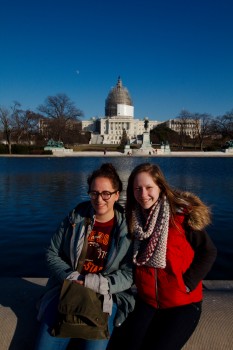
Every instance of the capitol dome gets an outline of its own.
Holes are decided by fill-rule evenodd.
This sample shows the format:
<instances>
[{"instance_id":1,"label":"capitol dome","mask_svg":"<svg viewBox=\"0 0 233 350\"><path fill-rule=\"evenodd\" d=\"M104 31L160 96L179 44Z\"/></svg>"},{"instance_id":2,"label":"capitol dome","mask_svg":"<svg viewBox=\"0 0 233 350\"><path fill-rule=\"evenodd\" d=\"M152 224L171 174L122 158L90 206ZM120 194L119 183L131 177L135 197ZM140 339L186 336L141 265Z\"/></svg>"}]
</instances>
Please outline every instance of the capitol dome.
<instances>
[{"instance_id":1,"label":"capitol dome","mask_svg":"<svg viewBox=\"0 0 233 350\"><path fill-rule=\"evenodd\" d=\"M111 117L113 116L117 116L117 105L124 105L133 106L131 98L128 91L125 87L123 87L121 80L119 76L116 86L111 89L105 102L105 116Z\"/></svg>"}]
</instances>

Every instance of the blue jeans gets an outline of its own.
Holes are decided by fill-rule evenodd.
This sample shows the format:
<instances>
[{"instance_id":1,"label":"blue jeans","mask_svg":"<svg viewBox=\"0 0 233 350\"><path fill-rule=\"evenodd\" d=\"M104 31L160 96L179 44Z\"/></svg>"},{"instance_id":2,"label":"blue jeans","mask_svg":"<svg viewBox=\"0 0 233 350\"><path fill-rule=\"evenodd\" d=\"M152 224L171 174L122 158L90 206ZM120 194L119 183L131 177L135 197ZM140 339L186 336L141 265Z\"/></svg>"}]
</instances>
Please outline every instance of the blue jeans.
<instances>
[{"instance_id":1,"label":"blue jeans","mask_svg":"<svg viewBox=\"0 0 233 350\"><path fill-rule=\"evenodd\" d=\"M55 298L49 305L45 311L42 323L41 323L37 339L36 341L35 350L66 350L71 339L69 338L57 338L50 335L50 331L55 322L57 314L58 298ZM93 340L75 339L71 341L75 343L75 348L78 350L106 350L109 340L108 339L104 340ZM113 322L116 314L117 308L117 304L113 303L112 313L108 320L109 332L111 336L114 327Z\"/></svg>"}]
</instances>

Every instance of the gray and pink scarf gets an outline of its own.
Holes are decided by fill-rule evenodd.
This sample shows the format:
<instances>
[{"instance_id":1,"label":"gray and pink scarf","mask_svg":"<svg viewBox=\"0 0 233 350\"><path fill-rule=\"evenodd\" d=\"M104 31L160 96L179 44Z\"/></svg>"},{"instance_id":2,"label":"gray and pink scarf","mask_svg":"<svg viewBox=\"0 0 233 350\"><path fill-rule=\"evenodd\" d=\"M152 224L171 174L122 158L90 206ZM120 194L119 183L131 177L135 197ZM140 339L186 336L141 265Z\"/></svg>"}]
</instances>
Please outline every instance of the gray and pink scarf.
<instances>
[{"instance_id":1,"label":"gray and pink scarf","mask_svg":"<svg viewBox=\"0 0 233 350\"><path fill-rule=\"evenodd\" d=\"M149 213L145 210L141 208L138 204L133 212L133 221L134 243L134 250L133 261L136 265L141 266L145 265L157 268L166 268L166 261L167 241L169 224L170 212L170 208L166 196L158 200L152 207Z\"/></svg>"}]
</instances>

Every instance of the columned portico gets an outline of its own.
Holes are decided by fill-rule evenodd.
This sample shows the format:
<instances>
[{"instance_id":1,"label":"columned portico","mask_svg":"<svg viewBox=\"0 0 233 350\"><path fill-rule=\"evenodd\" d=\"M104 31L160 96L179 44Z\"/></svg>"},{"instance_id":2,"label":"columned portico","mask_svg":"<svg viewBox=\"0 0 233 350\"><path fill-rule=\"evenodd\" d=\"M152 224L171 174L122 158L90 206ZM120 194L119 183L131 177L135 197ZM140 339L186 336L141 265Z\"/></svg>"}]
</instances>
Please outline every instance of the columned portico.
<instances>
[{"instance_id":1,"label":"columned portico","mask_svg":"<svg viewBox=\"0 0 233 350\"><path fill-rule=\"evenodd\" d=\"M121 80L119 76L116 86L111 89L105 101L105 116L93 121L93 123L83 123L85 126L85 130L92 131L95 135L99 132L103 144L121 144L123 134L127 138L127 142L132 143L137 141L138 136L143 134L144 130L144 120L134 119L134 108L132 100L127 89L123 85ZM159 123L153 120L150 124L149 130L155 126L159 124ZM96 126L98 121L98 127Z\"/></svg>"}]
</instances>

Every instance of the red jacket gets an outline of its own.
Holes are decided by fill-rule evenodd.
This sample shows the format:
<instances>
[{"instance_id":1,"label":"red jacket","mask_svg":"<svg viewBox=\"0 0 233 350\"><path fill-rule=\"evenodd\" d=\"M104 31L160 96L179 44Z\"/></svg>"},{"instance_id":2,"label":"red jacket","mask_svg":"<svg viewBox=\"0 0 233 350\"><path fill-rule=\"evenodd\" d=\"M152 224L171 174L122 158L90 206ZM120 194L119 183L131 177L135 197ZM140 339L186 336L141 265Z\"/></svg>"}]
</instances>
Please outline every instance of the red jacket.
<instances>
[{"instance_id":1,"label":"red jacket","mask_svg":"<svg viewBox=\"0 0 233 350\"><path fill-rule=\"evenodd\" d=\"M175 307L201 301L203 296L202 293L202 280L210 269L216 257L216 249L206 232L202 231L193 231L187 234L184 228L184 215L177 215L176 220L179 229L170 225L168 234L166 264L165 269L145 266L135 266L135 282L139 297L145 302L156 308L166 308ZM190 288L190 292L186 292L186 286Z\"/></svg>"}]
</instances>

